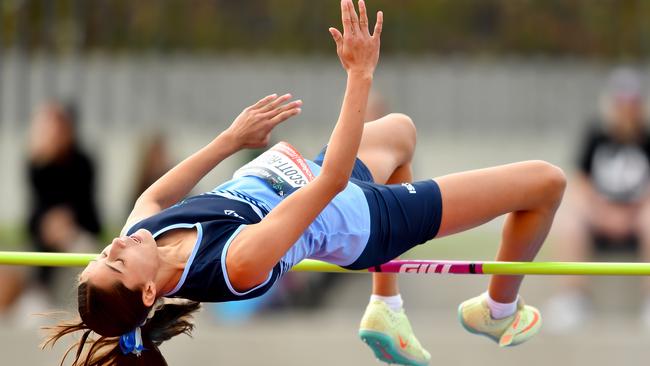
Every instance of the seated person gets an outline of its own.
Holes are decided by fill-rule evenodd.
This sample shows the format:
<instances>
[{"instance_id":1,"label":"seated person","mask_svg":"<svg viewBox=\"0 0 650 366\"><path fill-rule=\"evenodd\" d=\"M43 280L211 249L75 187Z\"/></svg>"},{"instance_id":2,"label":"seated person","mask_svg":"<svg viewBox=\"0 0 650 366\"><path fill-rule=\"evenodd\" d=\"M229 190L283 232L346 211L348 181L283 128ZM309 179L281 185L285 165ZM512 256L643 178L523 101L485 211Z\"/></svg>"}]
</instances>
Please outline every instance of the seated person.
<instances>
[{"instance_id":1,"label":"seated person","mask_svg":"<svg viewBox=\"0 0 650 366\"><path fill-rule=\"evenodd\" d=\"M578 171L568 195L564 212L565 220L557 220L560 231L559 259L563 261L591 261L595 250L605 252L633 250L640 261L650 262L650 227L646 224L650 218L650 138L644 122L641 85L638 75L630 69L620 69L613 72L603 95L603 117L596 119L589 124L578 159ZM586 294L587 276L563 278L563 292L550 301L547 321L548 329L561 331L570 329L580 324L586 315L588 300ZM645 280L644 286L647 297L643 320L646 325L650 327L650 281Z\"/></svg>"}]
</instances>

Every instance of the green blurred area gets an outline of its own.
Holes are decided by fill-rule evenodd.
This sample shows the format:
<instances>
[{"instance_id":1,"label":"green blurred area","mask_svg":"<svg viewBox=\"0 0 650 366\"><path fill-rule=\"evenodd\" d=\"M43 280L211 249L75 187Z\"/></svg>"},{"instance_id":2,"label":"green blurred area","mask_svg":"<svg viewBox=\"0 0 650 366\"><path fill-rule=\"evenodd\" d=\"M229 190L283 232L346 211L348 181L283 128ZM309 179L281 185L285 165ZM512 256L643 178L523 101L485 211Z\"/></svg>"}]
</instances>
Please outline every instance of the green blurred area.
<instances>
[{"instance_id":1,"label":"green blurred area","mask_svg":"<svg viewBox=\"0 0 650 366\"><path fill-rule=\"evenodd\" d=\"M24 250L25 248L24 244L26 240L25 230L17 226L13 225L4 224L0 224L0 250Z\"/></svg>"},{"instance_id":2,"label":"green blurred area","mask_svg":"<svg viewBox=\"0 0 650 366\"><path fill-rule=\"evenodd\" d=\"M245 1L221 0L144 0L138 1L116 0L5 0L0 3L0 46L32 51L60 53L73 52L162 52L217 53L221 52L315 54L331 51L331 42L327 27L340 25L338 0L267 0ZM383 54L420 53L489 55L562 56L607 59L637 60L646 58L650 51L650 2L643 0L618 1L614 0L390 0L368 0L368 6L371 12L381 9L386 13Z\"/></svg>"}]
</instances>

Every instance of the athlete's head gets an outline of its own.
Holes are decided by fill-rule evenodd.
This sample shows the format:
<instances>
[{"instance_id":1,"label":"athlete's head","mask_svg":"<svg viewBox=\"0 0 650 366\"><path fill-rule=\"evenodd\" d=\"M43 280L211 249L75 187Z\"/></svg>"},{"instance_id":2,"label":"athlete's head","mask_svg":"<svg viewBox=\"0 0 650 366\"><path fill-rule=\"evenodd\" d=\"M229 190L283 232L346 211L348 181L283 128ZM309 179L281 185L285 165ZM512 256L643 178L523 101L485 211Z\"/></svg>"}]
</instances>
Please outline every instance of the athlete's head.
<instances>
[{"instance_id":1,"label":"athlete's head","mask_svg":"<svg viewBox=\"0 0 650 366\"><path fill-rule=\"evenodd\" d=\"M141 293L141 300L145 306L150 307L156 299L157 291L155 282L160 262L156 243L151 233L145 229L140 229L130 236L124 236L113 239L112 243L105 248L97 258L89 263L80 276L80 283L87 283L90 287L102 288L107 291L112 288L118 283L131 290Z\"/></svg>"},{"instance_id":2,"label":"athlete's head","mask_svg":"<svg viewBox=\"0 0 650 366\"><path fill-rule=\"evenodd\" d=\"M157 298L155 280L159 265L159 259L155 241L147 230L139 230L133 236L116 238L102 252L98 258L90 263L79 276L78 293L78 309L81 320L60 324L52 329L52 334L45 344L53 344L64 335L77 331L85 331L77 345L78 349L73 366L82 365L111 365L115 364L160 365L166 364L158 346L164 341L180 333L189 333L193 327L190 314L199 308L199 303L185 301L170 303ZM99 337L91 342L87 351L82 352L92 332L96 333Z\"/></svg>"}]
</instances>

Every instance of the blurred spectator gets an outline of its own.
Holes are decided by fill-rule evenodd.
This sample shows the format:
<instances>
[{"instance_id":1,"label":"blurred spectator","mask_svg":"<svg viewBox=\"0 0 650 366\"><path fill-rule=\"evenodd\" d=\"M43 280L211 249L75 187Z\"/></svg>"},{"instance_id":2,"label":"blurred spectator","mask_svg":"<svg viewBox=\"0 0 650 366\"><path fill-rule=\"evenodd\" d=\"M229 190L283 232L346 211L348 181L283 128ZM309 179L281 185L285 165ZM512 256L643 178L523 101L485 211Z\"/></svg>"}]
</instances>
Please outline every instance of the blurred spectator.
<instances>
[{"instance_id":1,"label":"blurred spectator","mask_svg":"<svg viewBox=\"0 0 650 366\"><path fill-rule=\"evenodd\" d=\"M628 69L619 69L612 72L601 101L602 117L591 122L578 156L578 171L565 200L564 219L558 220L559 238L559 256L562 261L590 261L595 253L600 252L604 254L616 251L629 251L637 255L640 261L650 263L650 136L644 122L643 95L640 77L635 71ZM552 331L567 331L581 325L588 315L590 301L587 292L587 277L574 276L563 279L563 291L549 302L547 312L547 328ZM642 313L642 321L650 328L650 279L644 279L645 302Z\"/></svg>"},{"instance_id":2,"label":"blurred spectator","mask_svg":"<svg viewBox=\"0 0 650 366\"><path fill-rule=\"evenodd\" d=\"M101 230L95 200L95 170L93 162L80 148L76 134L77 113L72 106L65 106L51 101L39 109L35 116L30 129L27 172L30 197L30 206L28 228L34 251L57 252L91 252L95 250L94 238ZM54 268L38 268L36 272L37 285L42 285L47 288L54 284ZM54 295L58 291L51 291L50 295Z\"/></svg>"},{"instance_id":3,"label":"blurred spectator","mask_svg":"<svg viewBox=\"0 0 650 366\"><path fill-rule=\"evenodd\" d=\"M28 228L36 251L72 251L71 242L63 242L64 238L69 240L73 235L72 231L78 231L96 235L101 231L95 200L95 165L78 144L75 128L77 113L71 105L66 107L52 102L42 107L35 117L30 130L28 172L28 177L31 196L31 202ZM45 276L40 280L47 281Z\"/></svg>"}]
</instances>

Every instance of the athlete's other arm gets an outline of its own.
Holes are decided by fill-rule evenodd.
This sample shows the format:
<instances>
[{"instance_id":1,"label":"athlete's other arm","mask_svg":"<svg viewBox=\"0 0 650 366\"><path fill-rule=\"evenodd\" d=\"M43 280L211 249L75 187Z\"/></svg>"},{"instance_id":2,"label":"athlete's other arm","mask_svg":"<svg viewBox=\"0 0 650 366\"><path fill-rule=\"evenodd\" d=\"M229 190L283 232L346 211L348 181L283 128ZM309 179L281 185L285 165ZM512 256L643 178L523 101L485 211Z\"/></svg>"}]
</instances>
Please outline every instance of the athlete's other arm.
<instances>
[{"instance_id":1,"label":"athlete's other arm","mask_svg":"<svg viewBox=\"0 0 650 366\"><path fill-rule=\"evenodd\" d=\"M245 148L258 148L266 146L269 141L271 130L280 123L299 113L302 102L298 100L289 102L291 95L287 94L280 96L273 94L260 100L255 104L244 109L229 127L207 145L181 162L152 184L137 200L131 213L126 222L125 229L141 219L148 217L174 204L187 195L202 178L222 161L236 152Z\"/></svg>"},{"instance_id":2,"label":"athlete's other arm","mask_svg":"<svg viewBox=\"0 0 650 366\"><path fill-rule=\"evenodd\" d=\"M359 17L351 0L341 0L341 6L344 34L331 27L330 32L335 40L338 54L342 64L348 75L346 89L339 118L330 138L320 175L313 181L293 193L270 212L260 223L247 226L233 239L226 256L226 264L229 280L236 290L247 290L263 282L267 278L270 271L332 199L345 188L348 183L355 161L362 134L365 110L374 72L379 56L380 36L383 19L382 13L378 12L376 25L372 36L369 31L366 10L363 0L359 1Z\"/></svg>"}]
</instances>

